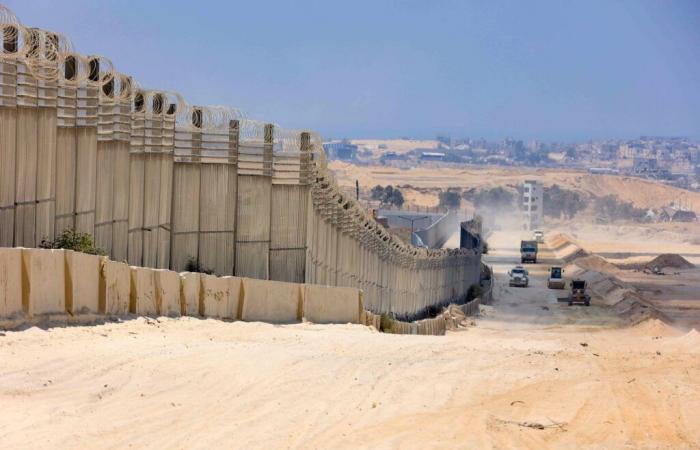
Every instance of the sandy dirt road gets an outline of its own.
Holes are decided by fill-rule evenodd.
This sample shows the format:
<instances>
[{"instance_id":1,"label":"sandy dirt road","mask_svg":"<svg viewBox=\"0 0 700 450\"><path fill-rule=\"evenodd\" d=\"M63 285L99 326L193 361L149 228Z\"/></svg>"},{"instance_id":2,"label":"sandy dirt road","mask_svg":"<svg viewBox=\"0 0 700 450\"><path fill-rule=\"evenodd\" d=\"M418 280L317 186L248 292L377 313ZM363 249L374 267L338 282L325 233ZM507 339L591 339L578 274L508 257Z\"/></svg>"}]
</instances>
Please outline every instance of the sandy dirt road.
<instances>
[{"instance_id":1,"label":"sandy dirt road","mask_svg":"<svg viewBox=\"0 0 700 450\"><path fill-rule=\"evenodd\" d=\"M496 271L498 301L471 327L439 337L386 335L356 325L276 325L194 319L137 319L94 326L26 330L0 333L0 440L3 449L85 448L96 449L149 448L188 449L269 448L464 448L611 448L700 449L700 337L696 331L679 332L655 320L632 327L623 327L600 306L570 308L553 303L541 277L546 264L533 266L533 286L524 290L503 286L505 270L516 262L517 252L511 236L493 236L490 259ZM527 427L536 423L544 429Z\"/></svg>"}]
</instances>

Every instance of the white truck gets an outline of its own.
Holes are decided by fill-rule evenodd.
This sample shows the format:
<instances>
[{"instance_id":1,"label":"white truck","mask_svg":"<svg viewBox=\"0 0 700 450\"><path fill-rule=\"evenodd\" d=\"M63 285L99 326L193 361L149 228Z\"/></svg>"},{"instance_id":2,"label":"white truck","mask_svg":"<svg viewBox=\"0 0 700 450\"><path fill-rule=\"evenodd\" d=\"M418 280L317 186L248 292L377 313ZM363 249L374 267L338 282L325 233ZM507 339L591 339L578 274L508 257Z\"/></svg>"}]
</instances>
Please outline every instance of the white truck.
<instances>
[{"instance_id":1,"label":"white truck","mask_svg":"<svg viewBox=\"0 0 700 450\"><path fill-rule=\"evenodd\" d=\"M544 243L544 232L541 230L535 230L534 233L534 237L537 243Z\"/></svg>"},{"instance_id":2,"label":"white truck","mask_svg":"<svg viewBox=\"0 0 700 450\"><path fill-rule=\"evenodd\" d=\"M509 284L510 287L528 287L529 283L529 272L521 266L517 266L507 273L510 277Z\"/></svg>"}]
</instances>

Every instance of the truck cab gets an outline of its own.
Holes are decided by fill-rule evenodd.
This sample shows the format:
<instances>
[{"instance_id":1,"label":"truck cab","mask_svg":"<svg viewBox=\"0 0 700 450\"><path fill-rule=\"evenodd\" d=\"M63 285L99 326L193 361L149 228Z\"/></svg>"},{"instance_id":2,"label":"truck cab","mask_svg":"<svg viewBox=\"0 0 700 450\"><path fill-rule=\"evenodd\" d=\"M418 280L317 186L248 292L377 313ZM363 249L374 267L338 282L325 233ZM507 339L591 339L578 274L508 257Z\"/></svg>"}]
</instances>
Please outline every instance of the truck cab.
<instances>
[{"instance_id":1,"label":"truck cab","mask_svg":"<svg viewBox=\"0 0 700 450\"><path fill-rule=\"evenodd\" d=\"M509 282L509 287L528 287L529 283L529 272L521 266L517 266L507 273L510 277Z\"/></svg>"},{"instance_id":2,"label":"truck cab","mask_svg":"<svg viewBox=\"0 0 700 450\"><path fill-rule=\"evenodd\" d=\"M528 241L524 240L521 243L520 254L521 252L521 263L531 262L532 263L537 263L537 256L538 246L537 241L533 240Z\"/></svg>"}]
</instances>

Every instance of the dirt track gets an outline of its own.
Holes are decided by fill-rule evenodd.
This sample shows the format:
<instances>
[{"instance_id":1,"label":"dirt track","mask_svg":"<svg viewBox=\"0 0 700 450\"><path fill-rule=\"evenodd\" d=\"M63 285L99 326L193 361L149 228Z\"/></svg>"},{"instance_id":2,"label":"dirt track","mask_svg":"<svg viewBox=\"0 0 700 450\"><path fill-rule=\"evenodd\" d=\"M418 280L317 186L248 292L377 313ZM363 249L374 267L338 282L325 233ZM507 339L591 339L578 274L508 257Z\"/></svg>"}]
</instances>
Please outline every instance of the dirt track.
<instances>
[{"instance_id":1,"label":"dirt track","mask_svg":"<svg viewBox=\"0 0 700 450\"><path fill-rule=\"evenodd\" d=\"M534 285L526 289L503 287L503 272L517 260L512 237L493 236L491 258L496 270L498 302L472 327L442 337L385 335L360 326L276 325L192 319L135 320L98 326L27 330L0 334L0 438L5 449L46 448L402 448L699 448L700 442L700 335L695 331L683 334L653 319L627 329L602 306L570 307L553 303L541 277L544 266L533 267ZM525 424L541 424L545 429L528 428Z\"/></svg>"}]
</instances>

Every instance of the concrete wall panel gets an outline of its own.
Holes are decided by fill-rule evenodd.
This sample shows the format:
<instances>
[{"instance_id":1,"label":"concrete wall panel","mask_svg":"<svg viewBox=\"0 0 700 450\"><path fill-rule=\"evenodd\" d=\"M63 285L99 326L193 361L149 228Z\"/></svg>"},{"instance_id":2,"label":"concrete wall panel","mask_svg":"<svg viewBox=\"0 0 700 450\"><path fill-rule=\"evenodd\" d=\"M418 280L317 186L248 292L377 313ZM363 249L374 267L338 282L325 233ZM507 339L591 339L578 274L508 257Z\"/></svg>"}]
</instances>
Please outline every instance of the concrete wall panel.
<instances>
[{"instance_id":1,"label":"concrete wall panel","mask_svg":"<svg viewBox=\"0 0 700 450\"><path fill-rule=\"evenodd\" d=\"M131 266L131 281L130 312L139 315L154 316L158 314L157 299L154 272L154 270L146 268Z\"/></svg>"},{"instance_id":2,"label":"concrete wall panel","mask_svg":"<svg viewBox=\"0 0 700 450\"><path fill-rule=\"evenodd\" d=\"M13 248L0 248L0 317L13 317L19 315L23 312L22 305L22 285L21 281L22 265L22 250Z\"/></svg>"},{"instance_id":3,"label":"concrete wall panel","mask_svg":"<svg viewBox=\"0 0 700 450\"><path fill-rule=\"evenodd\" d=\"M129 313L131 286L131 274L130 267L124 263L112 261L105 259L102 263L102 267L100 283L100 312L105 314L121 316Z\"/></svg>"},{"instance_id":4,"label":"concrete wall panel","mask_svg":"<svg viewBox=\"0 0 700 450\"><path fill-rule=\"evenodd\" d=\"M181 306L182 314L189 316L196 316L200 315L201 280L201 276L199 273L189 272L180 273L181 281Z\"/></svg>"},{"instance_id":5,"label":"concrete wall panel","mask_svg":"<svg viewBox=\"0 0 700 450\"><path fill-rule=\"evenodd\" d=\"M206 317L210 317L234 319L238 317L241 283L241 279L237 277L218 277L211 275L201 274L201 281L202 309L202 315Z\"/></svg>"},{"instance_id":6,"label":"concrete wall panel","mask_svg":"<svg viewBox=\"0 0 700 450\"><path fill-rule=\"evenodd\" d=\"M301 285L294 283L248 279L243 279L243 285L244 297L242 311L242 320L249 321L261 321L275 323L292 323L300 320Z\"/></svg>"},{"instance_id":7,"label":"concrete wall panel","mask_svg":"<svg viewBox=\"0 0 700 450\"><path fill-rule=\"evenodd\" d=\"M58 314L65 313L65 273L64 250L22 249L22 256L23 308L30 317L39 314Z\"/></svg>"},{"instance_id":8,"label":"concrete wall panel","mask_svg":"<svg viewBox=\"0 0 700 450\"><path fill-rule=\"evenodd\" d=\"M158 314L165 316L174 317L181 315L181 282L180 275L176 272L165 270L155 270L154 273L156 289L158 310Z\"/></svg>"},{"instance_id":9,"label":"concrete wall panel","mask_svg":"<svg viewBox=\"0 0 700 450\"><path fill-rule=\"evenodd\" d=\"M73 314L88 313L96 313L100 310L99 305L100 292L99 288L100 282L101 257L96 255L91 255L79 252L69 251L65 251L66 283L66 311Z\"/></svg>"},{"instance_id":10,"label":"concrete wall panel","mask_svg":"<svg viewBox=\"0 0 700 450\"><path fill-rule=\"evenodd\" d=\"M304 316L308 321L315 323L360 323L360 318L362 309L360 299L360 292L357 288L336 287L316 285L304 285L304 302L303 304Z\"/></svg>"}]
</instances>

